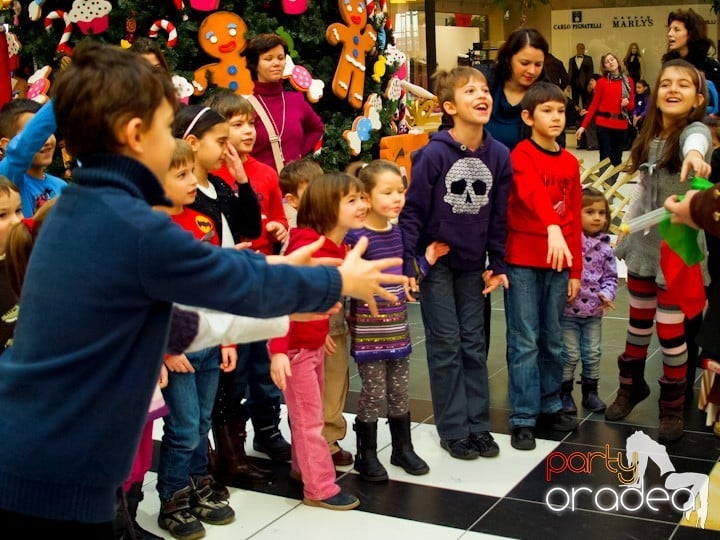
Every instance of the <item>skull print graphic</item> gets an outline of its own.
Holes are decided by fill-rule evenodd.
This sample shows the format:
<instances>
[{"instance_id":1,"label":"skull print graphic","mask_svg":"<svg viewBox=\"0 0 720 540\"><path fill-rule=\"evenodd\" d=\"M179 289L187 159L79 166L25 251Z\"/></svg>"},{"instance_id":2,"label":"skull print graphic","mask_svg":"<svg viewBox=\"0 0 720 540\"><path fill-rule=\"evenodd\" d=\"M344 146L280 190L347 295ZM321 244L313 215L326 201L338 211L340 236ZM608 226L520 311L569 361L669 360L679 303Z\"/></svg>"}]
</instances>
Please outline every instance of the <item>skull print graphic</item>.
<instances>
[{"instance_id":1,"label":"skull print graphic","mask_svg":"<svg viewBox=\"0 0 720 540\"><path fill-rule=\"evenodd\" d=\"M446 193L442 199L451 206L454 214L478 214L481 208L488 204L493 181L492 173L481 159L475 158L464 158L455 162L448 172L445 179Z\"/></svg>"}]
</instances>

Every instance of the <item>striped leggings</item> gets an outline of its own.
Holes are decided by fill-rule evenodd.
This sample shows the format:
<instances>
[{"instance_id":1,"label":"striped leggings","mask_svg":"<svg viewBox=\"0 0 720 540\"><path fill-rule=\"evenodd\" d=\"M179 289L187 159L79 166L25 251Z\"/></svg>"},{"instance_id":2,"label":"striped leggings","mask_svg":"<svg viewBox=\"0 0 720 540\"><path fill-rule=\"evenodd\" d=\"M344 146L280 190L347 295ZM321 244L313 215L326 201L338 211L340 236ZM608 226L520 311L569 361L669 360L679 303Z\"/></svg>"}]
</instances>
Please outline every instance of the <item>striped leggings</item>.
<instances>
[{"instance_id":1,"label":"striped leggings","mask_svg":"<svg viewBox=\"0 0 720 540\"><path fill-rule=\"evenodd\" d=\"M684 327L684 315L678 305L670 303L667 291L656 284L655 277L644 277L628 274L627 281L629 296L629 323L624 354L629 358L646 358L648 349L652 336L654 321L657 328L657 333L662 352L663 374L666 379L683 379L686 375L687 350Z\"/></svg>"}]
</instances>

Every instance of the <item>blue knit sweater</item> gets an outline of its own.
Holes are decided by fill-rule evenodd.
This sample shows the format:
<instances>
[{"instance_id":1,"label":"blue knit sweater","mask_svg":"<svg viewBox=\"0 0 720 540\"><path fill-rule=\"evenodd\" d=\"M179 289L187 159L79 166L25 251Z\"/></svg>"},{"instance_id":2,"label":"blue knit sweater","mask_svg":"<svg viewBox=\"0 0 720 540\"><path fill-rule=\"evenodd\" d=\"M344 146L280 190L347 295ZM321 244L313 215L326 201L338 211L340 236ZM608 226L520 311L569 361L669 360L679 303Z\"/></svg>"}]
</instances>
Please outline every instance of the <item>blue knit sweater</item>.
<instances>
[{"instance_id":1,"label":"blue knit sweater","mask_svg":"<svg viewBox=\"0 0 720 540\"><path fill-rule=\"evenodd\" d=\"M292 268L285 265L267 266L263 257L246 250L221 249L198 241L171 222L167 215L153 211L149 205L166 203L161 186L152 173L137 161L118 155L83 157L83 166L74 172L74 184L66 188L43 225L28 268L22 294L22 314L17 324L14 346L0 358L0 509L35 516L92 523L113 520L116 488L127 478L146 418L148 406L165 351L172 302L258 317L269 317L294 312L325 311L340 298L342 281L336 267Z\"/></svg>"}]
</instances>

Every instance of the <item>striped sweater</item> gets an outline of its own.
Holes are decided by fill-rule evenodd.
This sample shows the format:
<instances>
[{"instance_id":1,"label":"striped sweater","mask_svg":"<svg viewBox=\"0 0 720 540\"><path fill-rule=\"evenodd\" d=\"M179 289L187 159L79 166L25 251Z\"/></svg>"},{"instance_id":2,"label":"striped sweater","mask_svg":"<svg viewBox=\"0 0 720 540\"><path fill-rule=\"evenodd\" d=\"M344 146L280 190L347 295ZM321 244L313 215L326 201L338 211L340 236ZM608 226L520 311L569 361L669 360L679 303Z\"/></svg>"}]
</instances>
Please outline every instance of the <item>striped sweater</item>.
<instances>
[{"instance_id":1,"label":"striped sweater","mask_svg":"<svg viewBox=\"0 0 720 540\"><path fill-rule=\"evenodd\" d=\"M350 353L358 363L386 360L398 360L408 357L411 352L411 346L407 316L406 296L402 285L385 285L386 289L398 297L398 302L390 303L376 296L379 315L373 316L365 302L351 300L349 323L351 339ZM377 231L365 228L350 231L346 237L345 241L353 247L362 236L368 236L369 243L363 258L370 260L400 256L403 250L402 233L398 225L392 225L390 229L385 231ZM402 275L402 267L386 269L387 273Z\"/></svg>"}]
</instances>

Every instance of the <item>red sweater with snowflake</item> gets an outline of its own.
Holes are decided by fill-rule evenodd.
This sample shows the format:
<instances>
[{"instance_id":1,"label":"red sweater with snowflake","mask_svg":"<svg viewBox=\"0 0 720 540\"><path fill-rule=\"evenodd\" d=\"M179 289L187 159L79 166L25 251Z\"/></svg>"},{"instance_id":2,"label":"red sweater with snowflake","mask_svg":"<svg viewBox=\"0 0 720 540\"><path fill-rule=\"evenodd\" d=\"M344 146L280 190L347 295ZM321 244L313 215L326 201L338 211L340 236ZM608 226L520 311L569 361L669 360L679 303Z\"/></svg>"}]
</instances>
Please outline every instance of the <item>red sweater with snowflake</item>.
<instances>
[{"instance_id":1,"label":"red sweater with snowflake","mask_svg":"<svg viewBox=\"0 0 720 540\"><path fill-rule=\"evenodd\" d=\"M578 160L563 148L554 152L543 149L530 139L525 139L519 143L511 153L513 180L508 201L507 220L506 263L513 265L549 269L547 261L547 226L559 225L573 257L573 265L570 269L570 278L581 278L582 262L581 186Z\"/></svg>"}]
</instances>

